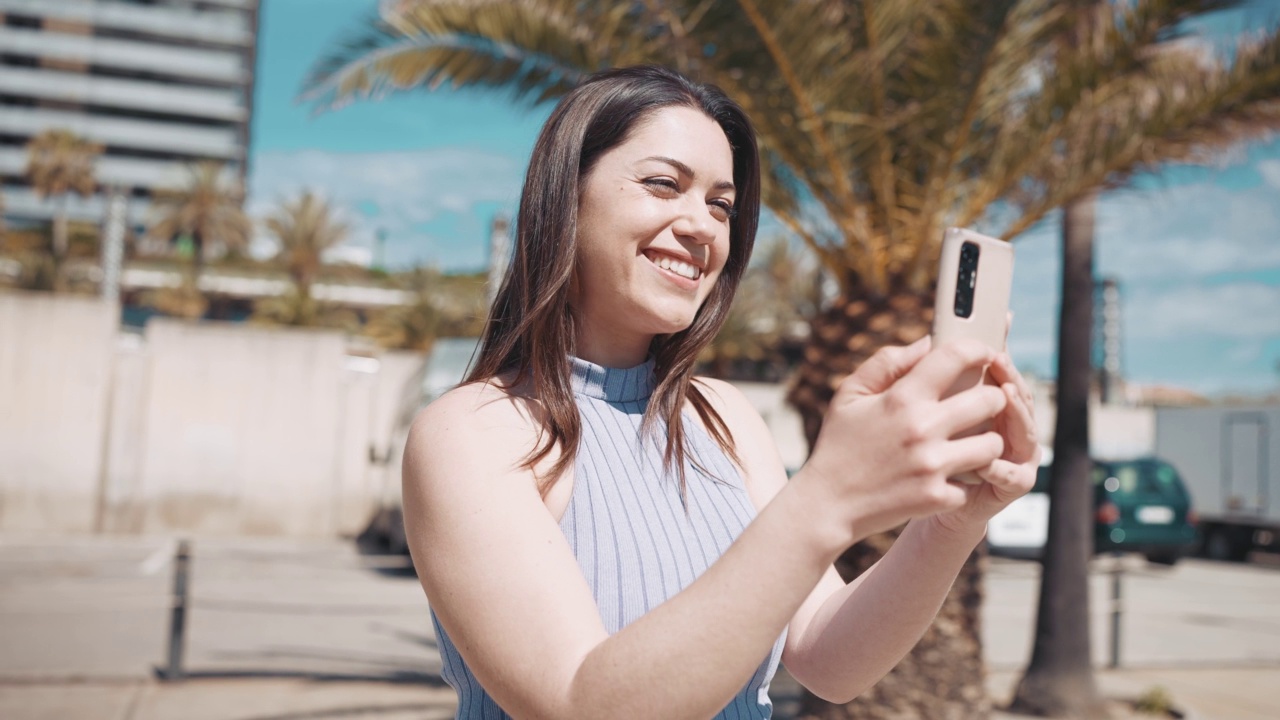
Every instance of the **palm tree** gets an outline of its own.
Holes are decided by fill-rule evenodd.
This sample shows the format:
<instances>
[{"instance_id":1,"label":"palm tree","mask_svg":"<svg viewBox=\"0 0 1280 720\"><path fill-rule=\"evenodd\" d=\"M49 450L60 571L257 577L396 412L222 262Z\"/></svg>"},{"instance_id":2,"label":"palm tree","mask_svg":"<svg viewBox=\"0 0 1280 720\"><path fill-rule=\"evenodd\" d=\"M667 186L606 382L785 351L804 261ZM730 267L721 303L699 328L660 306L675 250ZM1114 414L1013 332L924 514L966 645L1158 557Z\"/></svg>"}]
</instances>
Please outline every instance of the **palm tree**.
<instances>
[{"instance_id":1,"label":"palm tree","mask_svg":"<svg viewBox=\"0 0 1280 720\"><path fill-rule=\"evenodd\" d=\"M293 288L283 296L260 301L255 308L256 319L290 325L352 328L358 323L353 313L315 300L312 293L312 287L322 264L325 251L342 243L349 233L349 227L336 219L328 203L310 190L305 190L296 200L283 202L265 222L266 227L280 241L280 256L293 284Z\"/></svg>"},{"instance_id":2,"label":"palm tree","mask_svg":"<svg viewBox=\"0 0 1280 720\"><path fill-rule=\"evenodd\" d=\"M281 247L281 258L292 280L302 294L309 295L316 276L323 262L323 254L328 250L342 243L349 235L349 226L337 220L327 202L310 190L304 190L297 200L284 202L265 222L266 227L279 240Z\"/></svg>"},{"instance_id":3,"label":"palm tree","mask_svg":"<svg viewBox=\"0 0 1280 720\"><path fill-rule=\"evenodd\" d=\"M103 146L89 141L66 129L48 129L33 137L28 144L26 174L37 196L52 198L58 203L54 218L50 253L52 260L51 282L55 282L60 268L68 250L68 229L67 200L72 192L88 198L96 191L95 167L96 161L103 151Z\"/></svg>"},{"instance_id":4,"label":"palm tree","mask_svg":"<svg viewBox=\"0 0 1280 720\"><path fill-rule=\"evenodd\" d=\"M817 316L789 397L802 414L810 441L815 438L834 384L881 346L914 340L929 330L937 249L944 227L976 225L1011 239L1063 205L1166 160L1196 160L1196 154L1280 123L1280 40L1275 33L1235 46L1229 60L1200 58L1195 64L1161 52L1186 18L1231 5L1227 0L947 0L929 3L897 0L646 0L637 2L400 0L320 61L306 83L304 96L325 106L403 89L454 86L501 88L530 104L555 99L589 72L616 65L656 61L720 85L746 108L758 125L765 172L765 200L774 215L810 248L839 284L839 296ZM976 554L962 572L936 623L910 657L860 701L839 709L807 697L805 712L814 717L974 717L986 710L976 612L981 595ZM847 577L864 571L893 540L890 534L857 545L839 562ZM1082 13L1097 17L1085 42L1070 42Z\"/></svg>"},{"instance_id":5,"label":"palm tree","mask_svg":"<svg viewBox=\"0 0 1280 720\"><path fill-rule=\"evenodd\" d=\"M215 161L204 161L187 166L188 177L185 186L179 190L159 191L155 198L155 218L148 230L150 237L172 243L189 237L193 252L193 274L198 278L204 263L214 249L239 249L247 246L253 232L252 223L242 209L244 194L240 186L223 173L223 164Z\"/></svg>"},{"instance_id":6,"label":"palm tree","mask_svg":"<svg viewBox=\"0 0 1280 720\"><path fill-rule=\"evenodd\" d=\"M807 332L807 322L821 307L821 273L800 255L803 249L794 248L785 238L776 238L757 250L743 280L728 318L716 337L699 358L713 376L728 377L732 364L744 362L769 365L771 373L781 373L786 363L782 354L784 345L792 345Z\"/></svg>"},{"instance_id":7,"label":"palm tree","mask_svg":"<svg viewBox=\"0 0 1280 720\"><path fill-rule=\"evenodd\" d=\"M373 317L365 328L365 333L376 341L381 347L428 352L439 334L443 320L440 301L434 296L440 273L424 268L416 268L405 277L408 290L413 293L414 301L408 305L390 308L380 312Z\"/></svg>"}]
</instances>

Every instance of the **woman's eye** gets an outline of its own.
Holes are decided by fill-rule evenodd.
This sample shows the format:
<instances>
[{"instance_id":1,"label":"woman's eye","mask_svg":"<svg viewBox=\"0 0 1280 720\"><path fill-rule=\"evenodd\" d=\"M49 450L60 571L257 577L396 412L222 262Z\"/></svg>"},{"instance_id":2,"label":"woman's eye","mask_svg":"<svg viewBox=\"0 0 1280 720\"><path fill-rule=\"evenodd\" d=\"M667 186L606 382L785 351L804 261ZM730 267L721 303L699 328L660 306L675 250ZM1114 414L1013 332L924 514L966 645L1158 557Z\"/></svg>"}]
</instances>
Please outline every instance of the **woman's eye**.
<instances>
[{"instance_id":1,"label":"woman's eye","mask_svg":"<svg viewBox=\"0 0 1280 720\"><path fill-rule=\"evenodd\" d=\"M643 182L651 191L665 196L678 193L679 189L677 182L669 178L660 177L654 178L646 178Z\"/></svg>"},{"instance_id":2,"label":"woman's eye","mask_svg":"<svg viewBox=\"0 0 1280 720\"><path fill-rule=\"evenodd\" d=\"M732 219L736 213L732 203L726 200L714 200L708 203L713 215L722 221Z\"/></svg>"}]
</instances>

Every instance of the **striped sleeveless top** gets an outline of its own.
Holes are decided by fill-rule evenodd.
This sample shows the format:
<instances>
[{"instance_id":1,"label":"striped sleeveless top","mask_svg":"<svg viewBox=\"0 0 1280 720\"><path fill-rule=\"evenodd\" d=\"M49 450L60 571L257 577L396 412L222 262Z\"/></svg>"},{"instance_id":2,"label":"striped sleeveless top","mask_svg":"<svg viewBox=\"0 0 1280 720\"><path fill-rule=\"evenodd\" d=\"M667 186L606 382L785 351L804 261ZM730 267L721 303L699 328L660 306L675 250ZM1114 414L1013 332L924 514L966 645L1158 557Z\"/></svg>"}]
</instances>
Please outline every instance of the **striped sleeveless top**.
<instances>
[{"instance_id":1,"label":"striped sleeveless top","mask_svg":"<svg viewBox=\"0 0 1280 720\"><path fill-rule=\"evenodd\" d=\"M639 425L655 384L652 361L630 369L605 368L573 357L571 381L583 427L575 465L572 494L560 526L593 593L605 628L611 635L685 588L721 556L756 514L738 470L706 431L689 415L685 416L688 451L685 464L687 482L686 505L681 502L678 476L663 471L664 435L656 432L642 442ZM481 687L432 612L432 618L443 662L442 677L458 693L457 719L466 720L510 718ZM715 718L725 720L769 719L773 713L768 688L780 660L785 630L742 690ZM710 475L693 465L693 457Z\"/></svg>"}]
</instances>

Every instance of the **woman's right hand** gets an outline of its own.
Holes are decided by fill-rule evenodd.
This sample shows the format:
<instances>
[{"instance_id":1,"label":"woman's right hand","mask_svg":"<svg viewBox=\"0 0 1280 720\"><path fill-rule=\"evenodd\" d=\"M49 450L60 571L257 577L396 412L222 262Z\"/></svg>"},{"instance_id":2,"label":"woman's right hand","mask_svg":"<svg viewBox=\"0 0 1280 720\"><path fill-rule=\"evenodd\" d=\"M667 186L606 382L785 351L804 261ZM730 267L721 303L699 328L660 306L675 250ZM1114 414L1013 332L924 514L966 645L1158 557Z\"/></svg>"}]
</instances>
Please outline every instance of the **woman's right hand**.
<instances>
[{"instance_id":1,"label":"woman's right hand","mask_svg":"<svg viewBox=\"0 0 1280 720\"><path fill-rule=\"evenodd\" d=\"M969 369L983 367L995 359L995 352L977 341L957 341L933 348L928 337L909 346L883 348L840 383L832 399L810 459L791 483L805 483L823 506L816 511L830 513L847 546L872 534L890 529L912 518L953 510L966 503L967 489L946 479L987 466L1003 453L1003 439L995 431L951 439L1002 412L1008 399L999 388L981 384L943 399L956 380Z\"/></svg>"}]
</instances>

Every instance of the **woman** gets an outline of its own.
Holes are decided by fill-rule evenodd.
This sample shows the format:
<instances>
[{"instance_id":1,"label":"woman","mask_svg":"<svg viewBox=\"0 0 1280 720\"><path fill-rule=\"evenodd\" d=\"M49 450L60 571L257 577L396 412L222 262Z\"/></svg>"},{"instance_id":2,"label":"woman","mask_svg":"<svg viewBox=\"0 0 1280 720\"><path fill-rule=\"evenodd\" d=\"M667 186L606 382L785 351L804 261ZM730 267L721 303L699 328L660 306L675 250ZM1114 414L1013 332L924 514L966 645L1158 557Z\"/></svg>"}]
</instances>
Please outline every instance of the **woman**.
<instances>
[{"instance_id":1,"label":"woman","mask_svg":"<svg viewBox=\"0 0 1280 720\"><path fill-rule=\"evenodd\" d=\"M412 555L431 605L448 681L459 692L459 718L769 717L768 683L781 657L797 680L822 697L846 702L886 674L923 634L990 517L1033 483L1037 452L1029 392L1007 357L971 343L930 349L928 341L881 351L839 386L810 460L789 482L765 424L740 393L724 381L691 378L695 357L720 327L751 252L759 208L759 167L753 131L743 111L719 91L655 67L608 71L569 92L552 114L535 146L521 200L514 260L494 303L476 368L466 382L424 409L412 427L405 458L404 504ZM875 567L846 586L831 565L851 543L910 520L892 549ZM961 372L980 365L999 382L940 399ZM967 470L987 481L967 487L946 480ZM951 440L989 418L997 430Z\"/></svg>"}]
</instances>

